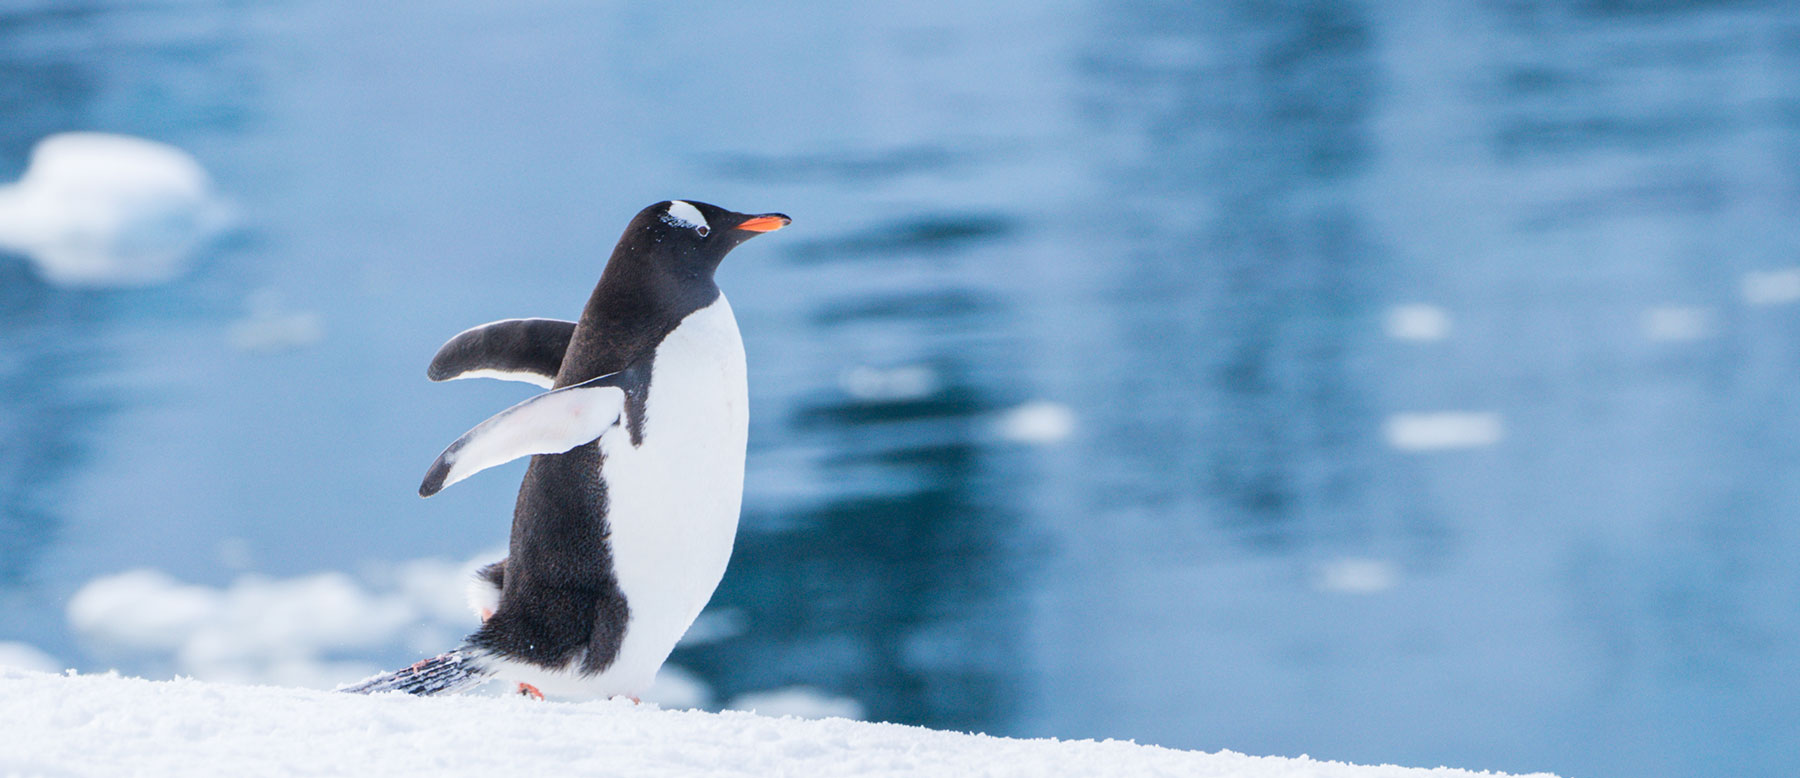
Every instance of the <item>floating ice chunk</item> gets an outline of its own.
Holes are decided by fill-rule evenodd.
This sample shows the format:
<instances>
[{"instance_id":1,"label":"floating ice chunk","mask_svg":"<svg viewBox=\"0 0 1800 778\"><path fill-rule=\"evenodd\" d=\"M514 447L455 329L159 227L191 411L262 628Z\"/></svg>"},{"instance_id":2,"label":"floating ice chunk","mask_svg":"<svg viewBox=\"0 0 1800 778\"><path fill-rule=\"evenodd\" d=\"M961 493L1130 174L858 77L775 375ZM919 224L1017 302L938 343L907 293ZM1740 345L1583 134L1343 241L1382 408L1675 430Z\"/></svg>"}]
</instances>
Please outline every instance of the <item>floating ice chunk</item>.
<instances>
[{"instance_id":1,"label":"floating ice chunk","mask_svg":"<svg viewBox=\"0 0 1800 778\"><path fill-rule=\"evenodd\" d=\"M57 673L64 669L63 665L50 655L31 645L19 642L0 642L0 668L10 668L49 673Z\"/></svg>"},{"instance_id":2,"label":"floating ice chunk","mask_svg":"<svg viewBox=\"0 0 1800 778\"><path fill-rule=\"evenodd\" d=\"M865 713L862 704L852 698L832 696L814 688L803 686L792 686L778 689L747 693L734 698L726 707L733 710L750 711L769 716L791 716L810 719L834 718L861 719Z\"/></svg>"},{"instance_id":3,"label":"floating ice chunk","mask_svg":"<svg viewBox=\"0 0 1800 778\"><path fill-rule=\"evenodd\" d=\"M1384 426L1385 436L1390 446L1403 451L1423 451L1485 447L1496 443L1504 436L1501 416L1494 412L1430 412L1426 413L1400 413L1389 416Z\"/></svg>"},{"instance_id":4,"label":"floating ice chunk","mask_svg":"<svg viewBox=\"0 0 1800 778\"><path fill-rule=\"evenodd\" d=\"M64 133L45 138L34 148L26 171L17 183L0 187L0 248L27 255L47 282L70 286L115 286L153 284L169 280L180 274L194 253L228 226L230 208L216 195L208 175L190 155L172 146L138 138L97 133Z\"/></svg>"},{"instance_id":5,"label":"floating ice chunk","mask_svg":"<svg viewBox=\"0 0 1800 778\"><path fill-rule=\"evenodd\" d=\"M328 660L326 656L352 650L416 646L422 634L433 647L473 629L475 622L462 605L463 583L478 565L504 555L495 551L461 564L437 559L412 560L374 571L380 586L367 586L340 572L325 572L283 579L248 574L221 588L185 584L157 570L138 570L97 578L81 588L67 606L68 623L85 639L110 654L144 654L157 657L178 672L205 679L252 683L274 683L325 688L381 670L377 664Z\"/></svg>"},{"instance_id":6,"label":"floating ice chunk","mask_svg":"<svg viewBox=\"0 0 1800 778\"><path fill-rule=\"evenodd\" d=\"M1648 309L1643 316L1643 326L1646 337L1654 341L1694 341L1710 336L1714 330L1714 319L1712 311L1706 308L1683 306L1666 306Z\"/></svg>"},{"instance_id":7,"label":"floating ice chunk","mask_svg":"<svg viewBox=\"0 0 1800 778\"><path fill-rule=\"evenodd\" d=\"M1451 320L1447 312L1441 308L1430 304L1414 303L1393 306L1388 310L1385 321L1385 330L1390 337L1398 340L1421 341L1437 341L1447 337L1451 329Z\"/></svg>"},{"instance_id":8,"label":"floating ice chunk","mask_svg":"<svg viewBox=\"0 0 1800 778\"><path fill-rule=\"evenodd\" d=\"M225 598L217 589L183 584L160 571L141 569L95 579L76 592L65 609L72 627L87 638L126 649L171 651L177 649L206 621L217 616Z\"/></svg>"},{"instance_id":9,"label":"floating ice chunk","mask_svg":"<svg viewBox=\"0 0 1800 778\"><path fill-rule=\"evenodd\" d=\"M880 368L869 366L858 366L844 371L839 377L840 387L848 394L858 399L872 401L916 400L938 392L939 382L937 372L927 365L905 365L891 368Z\"/></svg>"},{"instance_id":10,"label":"floating ice chunk","mask_svg":"<svg viewBox=\"0 0 1800 778\"><path fill-rule=\"evenodd\" d=\"M248 316L231 324L229 331L229 339L233 347L245 352L268 353L292 350L319 342L325 336L322 318L315 312L289 310L282 304L279 294L271 290L261 290L250 296Z\"/></svg>"},{"instance_id":11,"label":"floating ice chunk","mask_svg":"<svg viewBox=\"0 0 1800 778\"><path fill-rule=\"evenodd\" d=\"M1741 291L1744 301L1751 305L1776 305L1793 303L1800 300L1800 268L1791 267L1762 271L1752 271L1745 274L1741 281Z\"/></svg>"},{"instance_id":12,"label":"floating ice chunk","mask_svg":"<svg viewBox=\"0 0 1800 778\"><path fill-rule=\"evenodd\" d=\"M1319 566L1316 583L1319 590L1355 594L1373 594L1392 589L1397 581L1398 575L1392 564L1383 560L1347 557L1329 561Z\"/></svg>"},{"instance_id":13,"label":"floating ice chunk","mask_svg":"<svg viewBox=\"0 0 1800 778\"><path fill-rule=\"evenodd\" d=\"M1061 442L1069 437L1075 430L1077 419L1075 412L1066 405L1046 400L1036 400L1019 405L1007 411L998 418L997 431L1002 438L1016 442L1037 445L1048 445Z\"/></svg>"}]
</instances>

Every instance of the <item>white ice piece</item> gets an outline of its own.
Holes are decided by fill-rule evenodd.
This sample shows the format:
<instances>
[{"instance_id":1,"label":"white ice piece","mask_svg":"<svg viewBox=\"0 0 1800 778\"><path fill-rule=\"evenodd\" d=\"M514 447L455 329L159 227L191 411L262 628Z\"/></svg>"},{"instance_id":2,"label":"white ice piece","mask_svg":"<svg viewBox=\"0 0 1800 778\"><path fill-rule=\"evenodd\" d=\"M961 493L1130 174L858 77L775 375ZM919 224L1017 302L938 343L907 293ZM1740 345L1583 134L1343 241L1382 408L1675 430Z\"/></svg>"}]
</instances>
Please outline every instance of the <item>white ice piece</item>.
<instances>
[{"instance_id":1,"label":"white ice piece","mask_svg":"<svg viewBox=\"0 0 1800 778\"><path fill-rule=\"evenodd\" d=\"M1742 277L1741 284L1742 297L1747 304L1761 306L1788 304L1800 301L1800 266L1748 272Z\"/></svg>"},{"instance_id":2,"label":"white ice piece","mask_svg":"<svg viewBox=\"0 0 1800 778\"><path fill-rule=\"evenodd\" d=\"M839 384L845 393L856 399L875 402L910 401L924 398L939 392L940 382L937 372L928 365L912 364L884 368L864 365L852 367L839 374Z\"/></svg>"},{"instance_id":3,"label":"white ice piece","mask_svg":"<svg viewBox=\"0 0 1800 778\"><path fill-rule=\"evenodd\" d=\"M1352 594L1374 594L1392 589L1399 578L1393 564L1379 559L1346 557L1331 560L1319 565L1316 585L1320 590Z\"/></svg>"},{"instance_id":4,"label":"white ice piece","mask_svg":"<svg viewBox=\"0 0 1800 778\"><path fill-rule=\"evenodd\" d=\"M1690 306L1661 306L1646 310L1642 321L1645 336L1652 341L1677 342L1690 342L1709 337L1715 330L1714 314L1709 308Z\"/></svg>"},{"instance_id":5,"label":"white ice piece","mask_svg":"<svg viewBox=\"0 0 1800 778\"><path fill-rule=\"evenodd\" d=\"M861 719L864 714L863 704L852 698L835 696L807 686L793 686L777 689L747 693L734 698L726 708L735 710L752 711L762 715L777 716L791 716L807 719L823 719L830 718Z\"/></svg>"},{"instance_id":6,"label":"white ice piece","mask_svg":"<svg viewBox=\"0 0 1800 778\"><path fill-rule=\"evenodd\" d=\"M10 668L48 673L60 672L64 666L53 657L34 646L25 643L5 641L0 643L0 668Z\"/></svg>"},{"instance_id":7,"label":"white ice piece","mask_svg":"<svg viewBox=\"0 0 1800 778\"><path fill-rule=\"evenodd\" d=\"M1399 413L1389 416L1384 426L1385 435L1389 445L1398 450L1414 452L1485 447L1495 444L1503 437L1504 432L1501 414L1494 412L1445 411L1447 412Z\"/></svg>"},{"instance_id":8,"label":"white ice piece","mask_svg":"<svg viewBox=\"0 0 1800 778\"><path fill-rule=\"evenodd\" d=\"M1385 320L1385 330L1392 339L1412 341L1438 341L1447 337L1451 329L1451 318L1445 310L1437 306L1423 303L1413 303L1393 306L1387 312Z\"/></svg>"},{"instance_id":9,"label":"white ice piece","mask_svg":"<svg viewBox=\"0 0 1800 778\"><path fill-rule=\"evenodd\" d=\"M1066 405L1048 400L1035 400L1015 407L1005 412L998 420L998 432L1005 440L1034 445L1052 445L1066 440L1075 430L1077 423L1076 413Z\"/></svg>"},{"instance_id":10,"label":"white ice piece","mask_svg":"<svg viewBox=\"0 0 1800 778\"><path fill-rule=\"evenodd\" d=\"M152 284L170 280L182 272L194 253L225 228L230 219L229 209L214 192L210 178L194 158L178 148L158 142L126 136L83 132L52 135L36 145L20 181L0 188L0 248L26 255L48 282L69 286L122 286Z\"/></svg>"}]
</instances>

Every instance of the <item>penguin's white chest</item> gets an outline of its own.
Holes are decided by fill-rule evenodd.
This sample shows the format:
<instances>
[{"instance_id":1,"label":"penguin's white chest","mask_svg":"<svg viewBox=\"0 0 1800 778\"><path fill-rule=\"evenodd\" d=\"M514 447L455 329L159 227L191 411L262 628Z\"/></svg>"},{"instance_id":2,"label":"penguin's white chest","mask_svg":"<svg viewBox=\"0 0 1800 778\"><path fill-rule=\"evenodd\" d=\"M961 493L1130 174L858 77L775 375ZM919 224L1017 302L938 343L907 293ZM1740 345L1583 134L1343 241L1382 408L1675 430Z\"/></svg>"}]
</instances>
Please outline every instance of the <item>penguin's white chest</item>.
<instances>
[{"instance_id":1,"label":"penguin's white chest","mask_svg":"<svg viewBox=\"0 0 1800 778\"><path fill-rule=\"evenodd\" d=\"M641 424L641 443L635 445L623 429L600 439L605 458L600 475L607 487L607 515L614 573L631 612L619 654L603 676L622 693L635 693L647 687L662 663L710 598L724 572L732 550L741 504L748 423L746 367L742 341L731 307L722 293L713 304L688 316L664 340L655 353Z\"/></svg>"}]
</instances>

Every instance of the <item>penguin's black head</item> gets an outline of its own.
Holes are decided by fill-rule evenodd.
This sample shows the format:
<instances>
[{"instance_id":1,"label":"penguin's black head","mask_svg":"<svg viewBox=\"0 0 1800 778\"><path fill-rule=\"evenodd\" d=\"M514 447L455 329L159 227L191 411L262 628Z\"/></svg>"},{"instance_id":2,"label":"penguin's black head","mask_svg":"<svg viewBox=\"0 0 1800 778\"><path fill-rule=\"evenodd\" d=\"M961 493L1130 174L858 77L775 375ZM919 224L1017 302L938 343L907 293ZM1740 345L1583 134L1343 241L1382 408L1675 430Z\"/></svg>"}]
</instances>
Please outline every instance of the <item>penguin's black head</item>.
<instances>
[{"instance_id":1,"label":"penguin's black head","mask_svg":"<svg viewBox=\"0 0 1800 778\"><path fill-rule=\"evenodd\" d=\"M613 263L626 256L647 263L657 270L685 278L710 281L715 270L728 252L751 237L785 227L791 220L783 214L742 214L703 202L675 200L656 203L639 212L626 229L614 254Z\"/></svg>"}]
</instances>

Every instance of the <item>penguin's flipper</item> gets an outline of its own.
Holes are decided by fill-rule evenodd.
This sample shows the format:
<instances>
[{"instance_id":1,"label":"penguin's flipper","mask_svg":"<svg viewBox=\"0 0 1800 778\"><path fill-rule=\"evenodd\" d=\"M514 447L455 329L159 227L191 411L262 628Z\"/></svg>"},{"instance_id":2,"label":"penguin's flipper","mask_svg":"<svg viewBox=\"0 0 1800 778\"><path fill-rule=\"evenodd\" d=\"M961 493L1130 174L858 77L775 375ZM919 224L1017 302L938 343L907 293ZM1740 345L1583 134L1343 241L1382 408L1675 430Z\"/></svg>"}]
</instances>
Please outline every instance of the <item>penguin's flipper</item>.
<instances>
[{"instance_id":1,"label":"penguin's flipper","mask_svg":"<svg viewBox=\"0 0 1800 778\"><path fill-rule=\"evenodd\" d=\"M431 381L443 381L468 378L492 378L527 382L546 388L552 386L576 326L576 322L539 318L521 318L496 321L469 329L453 337L438 350L427 371Z\"/></svg>"},{"instance_id":2,"label":"penguin's flipper","mask_svg":"<svg viewBox=\"0 0 1800 778\"><path fill-rule=\"evenodd\" d=\"M620 422L626 393L616 383L621 373L613 373L532 397L511 407L476 426L445 449L429 469L418 493L425 498L479 471L528 455L562 453L597 439Z\"/></svg>"}]
</instances>

